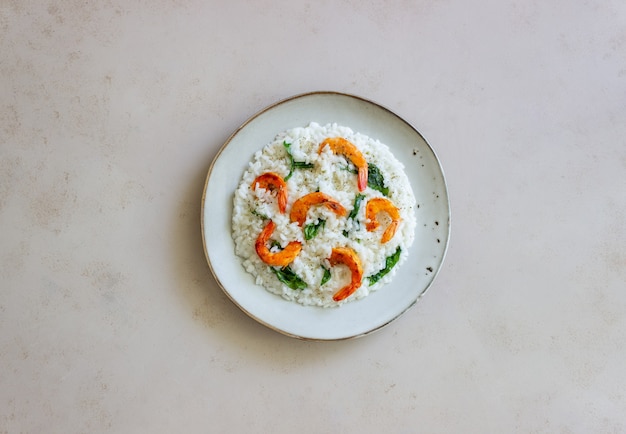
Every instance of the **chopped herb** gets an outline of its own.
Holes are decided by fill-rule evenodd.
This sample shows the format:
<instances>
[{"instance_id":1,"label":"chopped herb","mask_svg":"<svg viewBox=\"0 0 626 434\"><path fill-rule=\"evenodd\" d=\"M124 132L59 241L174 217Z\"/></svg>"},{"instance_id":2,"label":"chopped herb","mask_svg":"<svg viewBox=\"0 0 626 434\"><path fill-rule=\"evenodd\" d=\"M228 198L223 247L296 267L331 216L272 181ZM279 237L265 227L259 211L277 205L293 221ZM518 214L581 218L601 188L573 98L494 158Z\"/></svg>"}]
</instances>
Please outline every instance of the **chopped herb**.
<instances>
[{"instance_id":1,"label":"chopped herb","mask_svg":"<svg viewBox=\"0 0 626 434\"><path fill-rule=\"evenodd\" d=\"M349 165L345 165L347 166L343 166L342 169L343 170L350 172L354 174L358 174L358 169L354 168L352 165L352 167Z\"/></svg>"},{"instance_id":2,"label":"chopped herb","mask_svg":"<svg viewBox=\"0 0 626 434\"><path fill-rule=\"evenodd\" d=\"M384 195L389 197L389 190L384 184L384 177L382 173L378 167L371 163L368 163L368 186L374 189L380 191Z\"/></svg>"},{"instance_id":3,"label":"chopped herb","mask_svg":"<svg viewBox=\"0 0 626 434\"><path fill-rule=\"evenodd\" d=\"M320 229L322 229L325 225L326 220L320 219L317 223L313 223L305 226L303 231L304 233L305 240L310 240L315 237L318 233Z\"/></svg>"},{"instance_id":4,"label":"chopped herb","mask_svg":"<svg viewBox=\"0 0 626 434\"><path fill-rule=\"evenodd\" d=\"M294 161L293 164L294 168L297 169L307 169L314 168L314 164L313 163L309 163L302 161Z\"/></svg>"},{"instance_id":5,"label":"chopped herb","mask_svg":"<svg viewBox=\"0 0 626 434\"><path fill-rule=\"evenodd\" d=\"M270 268L276 275L279 280L290 288L296 290L301 290L307 287L307 284L298 276L287 266L282 268Z\"/></svg>"},{"instance_id":6,"label":"chopped herb","mask_svg":"<svg viewBox=\"0 0 626 434\"><path fill-rule=\"evenodd\" d=\"M377 282L383 277L396 265L399 260L401 252L401 248L399 246L396 251L396 252L386 258L385 263L385 267L377 273L373 275L368 277L369 285L373 285Z\"/></svg>"},{"instance_id":7,"label":"chopped herb","mask_svg":"<svg viewBox=\"0 0 626 434\"><path fill-rule=\"evenodd\" d=\"M267 215L260 213L254 209L251 209L251 213L255 216L259 217L263 219L269 219L269 217Z\"/></svg>"},{"instance_id":8,"label":"chopped herb","mask_svg":"<svg viewBox=\"0 0 626 434\"><path fill-rule=\"evenodd\" d=\"M282 246L281 245L278 241L274 240L272 240L270 247L273 248L275 247L281 250L282 250Z\"/></svg>"},{"instance_id":9,"label":"chopped herb","mask_svg":"<svg viewBox=\"0 0 626 434\"><path fill-rule=\"evenodd\" d=\"M328 282L330 280L331 276L330 270L327 268L322 266L322 267L324 270L324 272L320 285L321 286Z\"/></svg>"},{"instance_id":10,"label":"chopped herb","mask_svg":"<svg viewBox=\"0 0 626 434\"><path fill-rule=\"evenodd\" d=\"M297 161L294 160L291 150L291 144L283 140L283 145L287 152L289 160L290 166L290 171L288 175L284 179L286 182L293 174L294 170L299 169L309 169L314 167L314 164L305 162Z\"/></svg>"}]
</instances>

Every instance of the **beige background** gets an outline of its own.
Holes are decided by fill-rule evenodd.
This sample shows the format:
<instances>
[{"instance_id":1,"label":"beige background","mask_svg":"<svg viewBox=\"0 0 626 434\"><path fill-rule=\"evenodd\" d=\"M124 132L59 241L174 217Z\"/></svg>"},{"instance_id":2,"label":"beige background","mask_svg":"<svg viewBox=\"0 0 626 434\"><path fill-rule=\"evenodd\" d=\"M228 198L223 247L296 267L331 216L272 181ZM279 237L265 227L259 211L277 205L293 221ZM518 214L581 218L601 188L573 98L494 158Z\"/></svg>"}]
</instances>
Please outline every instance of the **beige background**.
<instances>
[{"instance_id":1,"label":"beige background","mask_svg":"<svg viewBox=\"0 0 626 434\"><path fill-rule=\"evenodd\" d=\"M493 433L626 433L626 4L622 0L586 1L283 1L44 1L0 0L0 433L199 432L346 433L350 432ZM450 248L439 278L419 304L382 331L353 341L318 343L289 339L247 318L218 288L205 261L200 234L200 201L206 172L223 141L247 118L278 99L313 90L334 90L360 95L387 106L419 129L437 151L447 176L453 216Z\"/></svg>"}]
</instances>

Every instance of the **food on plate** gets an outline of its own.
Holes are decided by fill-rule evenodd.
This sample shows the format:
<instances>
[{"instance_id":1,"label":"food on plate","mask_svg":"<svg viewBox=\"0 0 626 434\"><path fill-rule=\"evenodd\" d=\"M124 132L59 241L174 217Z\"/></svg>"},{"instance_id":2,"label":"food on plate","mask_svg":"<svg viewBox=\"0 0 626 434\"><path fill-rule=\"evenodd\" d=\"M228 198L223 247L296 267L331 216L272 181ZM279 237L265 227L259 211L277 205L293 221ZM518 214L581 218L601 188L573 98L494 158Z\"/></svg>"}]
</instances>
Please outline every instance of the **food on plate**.
<instances>
[{"instance_id":1,"label":"food on plate","mask_svg":"<svg viewBox=\"0 0 626 434\"><path fill-rule=\"evenodd\" d=\"M287 266L294 260L301 251L302 243L297 241L291 241L283 248L277 251L272 251L267 247L267 243L274 231L276 226L272 220L270 220L258 236L255 242L255 249L258 256L264 263L273 266Z\"/></svg>"},{"instance_id":2,"label":"food on plate","mask_svg":"<svg viewBox=\"0 0 626 434\"><path fill-rule=\"evenodd\" d=\"M381 243L386 243L392 239L401 220L400 214L397 208L389 199L377 197L369 200L366 206L366 229L371 232L375 230L381 225L377 218L378 214L382 212L385 212L391 220L384 231L381 239Z\"/></svg>"},{"instance_id":3,"label":"food on plate","mask_svg":"<svg viewBox=\"0 0 626 434\"><path fill-rule=\"evenodd\" d=\"M340 137L334 137L332 138L327 138L320 144L318 152L322 152L325 147L327 146L334 152L345 156L357 169L357 183L359 191L363 191L367 187L368 171L368 163L356 146L344 138Z\"/></svg>"},{"instance_id":4,"label":"food on plate","mask_svg":"<svg viewBox=\"0 0 626 434\"><path fill-rule=\"evenodd\" d=\"M323 205L339 216L344 216L346 213L346 209L337 201L325 193L319 192L313 192L301 197L294 203L290 213L290 220L297 222L299 226L302 226L306 220L307 214L311 207L317 205Z\"/></svg>"},{"instance_id":5,"label":"food on plate","mask_svg":"<svg viewBox=\"0 0 626 434\"><path fill-rule=\"evenodd\" d=\"M270 292L297 303L325 307L334 307L360 299L390 283L397 270L407 258L414 239L416 201L403 167L385 144L344 126L333 124L321 125L313 122L305 127L297 127L281 132L269 143L256 152L244 172L241 181L234 194L232 220L232 232L236 254L241 258L244 269L254 276L256 283Z\"/></svg>"},{"instance_id":6,"label":"food on plate","mask_svg":"<svg viewBox=\"0 0 626 434\"><path fill-rule=\"evenodd\" d=\"M351 279L349 284L343 287L333 295L333 301L342 301L354 293L361 285L363 274L363 270L361 262L357 253L349 247L336 247L332 249L330 258L328 260L331 266L342 264L348 268L351 274Z\"/></svg>"},{"instance_id":7,"label":"food on plate","mask_svg":"<svg viewBox=\"0 0 626 434\"><path fill-rule=\"evenodd\" d=\"M279 211L283 214L286 209L288 196L287 195L287 186L284 180L278 175L272 172L267 172L258 176L253 182L251 187L254 191L258 187L267 190L277 192L277 200Z\"/></svg>"}]
</instances>

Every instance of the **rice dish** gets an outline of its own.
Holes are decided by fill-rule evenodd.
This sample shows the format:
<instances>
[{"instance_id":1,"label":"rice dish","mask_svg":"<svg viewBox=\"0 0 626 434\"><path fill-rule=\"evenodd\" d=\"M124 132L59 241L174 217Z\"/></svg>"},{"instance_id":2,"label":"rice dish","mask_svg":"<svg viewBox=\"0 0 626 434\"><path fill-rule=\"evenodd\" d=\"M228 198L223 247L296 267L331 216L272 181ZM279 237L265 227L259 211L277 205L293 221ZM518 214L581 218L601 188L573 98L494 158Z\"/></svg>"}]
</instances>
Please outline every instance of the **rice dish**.
<instances>
[{"instance_id":1,"label":"rice dish","mask_svg":"<svg viewBox=\"0 0 626 434\"><path fill-rule=\"evenodd\" d=\"M256 284L285 299L307 305L334 307L362 298L388 284L407 257L414 239L416 201L403 166L384 143L337 124L320 125L312 121L307 127L298 127L279 133L274 140L255 153L234 194L232 221L232 231L236 255L240 257L245 270L254 276ZM337 294L351 285L351 289L340 298ZM367 177L362 180L363 158ZM347 152L344 146L353 145Z\"/></svg>"}]
</instances>

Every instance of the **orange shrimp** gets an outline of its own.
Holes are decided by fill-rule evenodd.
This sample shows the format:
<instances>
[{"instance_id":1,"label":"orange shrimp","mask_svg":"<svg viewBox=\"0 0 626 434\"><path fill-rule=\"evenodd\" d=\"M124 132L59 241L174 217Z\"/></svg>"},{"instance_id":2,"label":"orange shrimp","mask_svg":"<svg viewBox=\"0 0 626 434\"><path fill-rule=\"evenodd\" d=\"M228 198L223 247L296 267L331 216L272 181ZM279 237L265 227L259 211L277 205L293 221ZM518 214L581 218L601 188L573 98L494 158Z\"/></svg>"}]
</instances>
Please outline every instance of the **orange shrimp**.
<instances>
[{"instance_id":1,"label":"orange shrimp","mask_svg":"<svg viewBox=\"0 0 626 434\"><path fill-rule=\"evenodd\" d=\"M279 266L284 267L291 263L301 251L302 244L297 241L292 241L281 251L274 253L270 251L266 244L273 233L276 226L274 222L271 219L258 236L254 246L260 259L265 263L271 266Z\"/></svg>"},{"instance_id":2,"label":"orange shrimp","mask_svg":"<svg viewBox=\"0 0 626 434\"><path fill-rule=\"evenodd\" d=\"M377 219L377 214L380 212L386 212L391 219L391 222L383 233L381 243L385 243L392 239L395 234L401 220L399 211L391 201L385 198L376 197L369 200L366 206L366 218L368 221L366 228L369 232L376 230L380 225Z\"/></svg>"},{"instance_id":3,"label":"orange shrimp","mask_svg":"<svg viewBox=\"0 0 626 434\"><path fill-rule=\"evenodd\" d=\"M317 192L313 192L301 197L293 204L290 214L290 219L292 222L297 221L299 226L302 226L306 220L307 214L311 206L318 205L323 205L325 206L339 216L345 216L347 212L345 208L337 201L325 193Z\"/></svg>"},{"instance_id":4,"label":"orange shrimp","mask_svg":"<svg viewBox=\"0 0 626 434\"><path fill-rule=\"evenodd\" d=\"M327 138L320 144L318 152L319 154L327 144L334 153L343 155L355 165L358 170L358 178L357 183L359 191L364 191L367 186L368 178L368 165L366 160L362 154L354 144L343 138L339 137Z\"/></svg>"},{"instance_id":5,"label":"orange shrimp","mask_svg":"<svg viewBox=\"0 0 626 434\"><path fill-rule=\"evenodd\" d=\"M277 200L280 213L285 213L288 199L287 190L287 186L284 180L280 176L273 172L267 172L258 176L251 185L252 189L255 190L257 186L264 189L277 192Z\"/></svg>"},{"instance_id":6,"label":"orange shrimp","mask_svg":"<svg viewBox=\"0 0 626 434\"><path fill-rule=\"evenodd\" d=\"M332 249L331 255L329 259L331 266L342 264L348 267L351 272L351 282L336 292L333 296L333 301L342 301L351 295L361 286L363 274L363 270L361 262L357 254L353 249L346 247L337 247Z\"/></svg>"}]
</instances>

